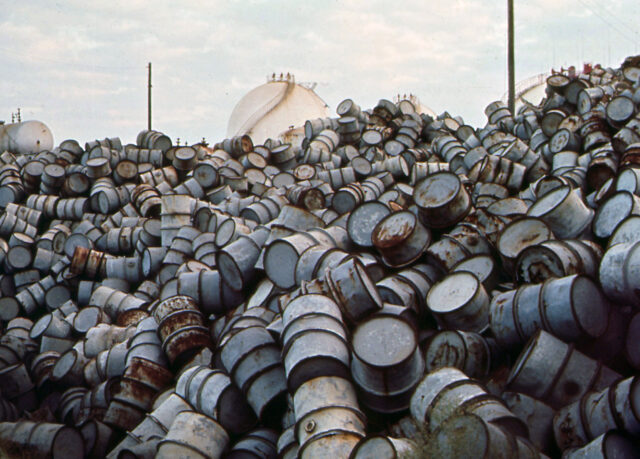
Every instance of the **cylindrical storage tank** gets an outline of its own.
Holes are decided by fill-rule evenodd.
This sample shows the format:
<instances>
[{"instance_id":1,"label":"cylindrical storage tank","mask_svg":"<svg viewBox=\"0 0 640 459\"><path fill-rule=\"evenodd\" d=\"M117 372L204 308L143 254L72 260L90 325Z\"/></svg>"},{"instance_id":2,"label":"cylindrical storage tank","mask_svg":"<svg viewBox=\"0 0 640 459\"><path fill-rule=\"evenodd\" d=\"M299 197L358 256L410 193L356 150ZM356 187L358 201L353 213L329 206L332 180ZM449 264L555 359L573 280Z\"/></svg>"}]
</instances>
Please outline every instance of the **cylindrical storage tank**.
<instances>
[{"instance_id":1,"label":"cylindrical storage tank","mask_svg":"<svg viewBox=\"0 0 640 459\"><path fill-rule=\"evenodd\" d=\"M264 252L264 265L266 274L273 283L282 288L290 288L295 286L295 267L298 260L305 249L317 244L315 240L309 236L303 233L298 233L283 238L277 239L268 245Z\"/></svg>"},{"instance_id":2,"label":"cylindrical storage tank","mask_svg":"<svg viewBox=\"0 0 640 459\"><path fill-rule=\"evenodd\" d=\"M354 257L349 257L339 265L326 270L325 275L325 280L333 297L334 297L340 306L345 317L349 320L355 323L366 316L382 308L382 300L375 285L362 262L358 259Z\"/></svg>"},{"instance_id":3,"label":"cylindrical storage tank","mask_svg":"<svg viewBox=\"0 0 640 459\"><path fill-rule=\"evenodd\" d=\"M610 385L621 376L616 372L587 356L545 331L539 330L529 341L521 353L512 368L507 383L509 390L521 392L544 401L555 408L564 406L577 400L589 390L599 390Z\"/></svg>"},{"instance_id":4,"label":"cylindrical storage tank","mask_svg":"<svg viewBox=\"0 0 640 459\"><path fill-rule=\"evenodd\" d=\"M177 414L166 436L158 445L157 458L196 457L204 457L212 459L221 458L229 441L228 433L216 422L207 416L191 411L183 411Z\"/></svg>"},{"instance_id":5,"label":"cylindrical storage tank","mask_svg":"<svg viewBox=\"0 0 640 459\"><path fill-rule=\"evenodd\" d=\"M375 227L371 235L371 239L373 244L381 255L384 262L388 267L397 268L407 266L419 258L430 243L431 241L431 234L429 230L423 226L415 215L408 211L403 211L390 214L382 219Z\"/></svg>"},{"instance_id":6,"label":"cylindrical storage tank","mask_svg":"<svg viewBox=\"0 0 640 459\"><path fill-rule=\"evenodd\" d=\"M212 347L211 340L207 329L204 325L204 318L193 299L187 296L176 295L169 298L157 304L153 311L153 315L158 323L158 332L163 342L163 349L171 362L180 366L196 353L206 347Z\"/></svg>"},{"instance_id":7,"label":"cylindrical storage tank","mask_svg":"<svg viewBox=\"0 0 640 459\"><path fill-rule=\"evenodd\" d=\"M217 421L229 432L233 434L241 434L253 427L257 421L256 417L244 396L228 375L221 370L215 370L205 367L199 367L201 375L192 374L188 381L185 396L198 411L209 416ZM187 371L180 378L176 387L180 386L180 381Z\"/></svg>"},{"instance_id":8,"label":"cylindrical storage tank","mask_svg":"<svg viewBox=\"0 0 640 459\"><path fill-rule=\"evenodd\" d=\"M233 330L221 340L220 358L223 366L231 376L234 382L247 396L247 400L260 419L264 421L276 421L284 410L283 399L286 393L286 379L280 350L273 338L264 326L255 325L244 328Z\"/></svg>"},{"instance_id":9,"label":"cylindrical storage tank","mask_svg":"<svg viewBox=\"0 0 640 459\"><path fill-rule=\"evenodd\" d=\"M32 120L16 123L0 125L0 151L8 150L13 153L26 155L37 153L44 151L49 151L53 149L53 135L47 126L43 122Z\"/></svg>"},{"instance_id":10,"label":"cylindrical storage tank","mask_svg":"<svg viewBox=\"0 0 640 459\"><path fill-rule=\"evenodd\" d=\"M578 240L549 240L528 247L522 250L516 261L516 279L522 282L529 283L542 282L552 277L563 277L574 274L584 274L595 280L598 276L598 269L602 255L600 247L588 241Z\"/></svg>"},{"instance_id":11,"label":"cylindrical storage tank","mask_svg":"<svg viewBox=\"0 0 640 459\"><path fill-rule=\"evenodd\" d=\"M594 215L594 211L588 207L574 189L568 186L561 186L547 193L538 199L528 210L527 215L533 217L537 217L547 223L557 237L565 239L568 238L577 238L586 233L588 235L590 232L589 228Z\"/></svg>"},{"instance_id":12,"label":"cylindrical storage tank","mask_svg":"<svg viewBox=\"0 0 640 459\"><path fill-rule=\"evenodd\" d=\"M573 341L586 338L591 339L600 337L607 329L610 305L596 284L586 276L574 275L560 278L551 278L543 284L524 285L514 291L510 291L494 296L490 306L490 323L493 334L500 344L506 347L523 344L539 329L549 331L559 338L569 341Z\"/></svg>"},{"instance_id":13,"label":"cylindrical storage tank","mask_svg":"<svg viewBox=\"0 0 640 459\"><path fill-rule=\"evenodd\" d=\"M351 373L354 381L360 390L362 402L375 412L386 413L400 412L408 408L411 395L424 372L424 360L418 346L418 338L414 329L404 320L397 316L379 313L359 323L353 332L352 343L353 352L351 366Z\"/></svg>"},{"instance_id":14,"label":"cylindrical storage tank","mask_svg":"<svg viewBox=\"0 0 640 459\"><path fill-rule=\"evenodd\" d=\"M620 243L612 246L607 249L602 258L599 269L599 279L603 290L607 297L613 301L619 302L623 302L637 306L640 305L640 297L638 294L639 283L638 270L640 265L637 258L640 254L640 241L636 242Z\"/></svg>"},{"instance_id":15,"label":"cylindrical storage tank","mask_svg":"<svg viewBox=\"0 0 640 459\"><path fill-rule=\"evenodd\" d=\"M300 459L340 457L348 457L358 441L365 436L365 430L366 418L359 408L355 389L349 380L336 377L318 377L306 382L300 386L294 394L293 401L296 424L296 436L300 445L299 454Z\"/></svg>"},{"instance_id":16,"label":"cylindrical storage tank","mask_svg":"<svg viewBox=\"0 0 640 459\"><path fill-rule=\"evenodd\" d=\"M319 376L331 376L348 377L350 357L347 333L342 321L338 306L329 299L320 295L301 295L287 304L283 318L283 329L281 335L283 346L282 352L289 388L293 392L304 382ZM312 308L330 307L335 314L306 311L307 307Z\"/></svg>"},{"instance_id":17,"label":"cylindrical storage tank","mask_svg":"<svg viewBox=\"0 0 640 459\"><path fill-rule=\"evenodd\" d=\"M427 295L427 306L441 326L445 328L476 332L481 332L489 326L489 296L476 276L469 272L461 271L450 274L432 286Z\"/></svg>"},{"instance_id":18,"label":"cylindrical storage tank","mask_svg":"<svg viewBox=\"0 0 640 459\"><path fill-rule=\"evenodd\" d=\"M161 200L161 235L163 247L168 247L180 228L184 226L191 226L195 200L194 198L188 195L162 195Z\"/></svg>"},{"instance_id":19,"label":"cylindrical storage tank","mask_svg":"<svg viewBox=\"0 0 640 459\"><path fill-rule=\"evenodd\" d=\"M469 212L472 206L470 196L457 175L449 172L438 172L427 177L416 184L414 188L413 198L418 208L420 218L424 225L430 228L445 228L453 225L463 219Z\"/></svg>"},{"instance_id":20,"label":"cylindrical storage tank","mask_svg":"<svg viewBox=\"0 0 640 459\"><path fill-rule=\"evenodd\" d=\"M453 417L462 412L474 413L480 416L486 421L490 421L514 434L527 437L528 433L526 424L509 411L501 400L488 393L486 389L456 368L444 367L433 371L424 376L411 397L410 411L412 416L417 422L426 424L425 426L430 432L434 432L446 419Z\"/></svg>"},{"instance_id":21,"label":"cylindrical storage tank","mask_svg":"<svg viewBox=\"0 0 640 459\"><path fill-rule=\"evenodd\" d=\"M478 333L453 330L446 330L438 333L431 337L427 343L424 351L427 372L444 367L457 367L470 377L482 379L488 376L491 366L491 348L487 339Z\"/></svg>"},{"instance_id":22,"label":"cylindrical storage tank","mask_svg":"<svg viewBox=\"0 0 640 459\"><path fill-rule=\"evenodd\" d=\"M545 222L539 219L529 218L523 218L512 222L501 231L497 242L497 250L506 271L515 274L514 270L516 263L518 257L523 250L530 246L544 242L554 237L553 232Z\"/></svg>"}]
</instances>

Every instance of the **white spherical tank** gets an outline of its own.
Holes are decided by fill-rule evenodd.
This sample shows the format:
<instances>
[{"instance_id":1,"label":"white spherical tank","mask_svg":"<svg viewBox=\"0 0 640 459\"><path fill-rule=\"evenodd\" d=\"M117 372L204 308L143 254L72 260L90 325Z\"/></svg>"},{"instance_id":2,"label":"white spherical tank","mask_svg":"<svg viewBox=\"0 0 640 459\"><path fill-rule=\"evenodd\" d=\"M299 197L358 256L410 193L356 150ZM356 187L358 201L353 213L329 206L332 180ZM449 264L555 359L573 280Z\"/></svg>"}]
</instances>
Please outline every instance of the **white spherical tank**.
<instances>
[{"instance_id":1,"label":"white spherical tank","mask_svg":"<svg viewBox=\"0 0 640 459\"><path fill-rule=\"evenodd\" d=\"M328 106L311 88L295 83L294 77L290 75L278 79L274 76L267 83L257 87L245 95L238 103L233 110L228 123L227 137L231 137L246 134L250 136L255 144L262 144L268 137L275 138L295 127L303 126L306 120L317 118L329 117Z\"/></svg>"},{"instance_id":2,"label":"white spherical tank","mask_svg":"<svg viewBox=\"0 0 640 459\"><path fill-rule=\"evenodd\" d=\"M49 128L43 123L39 121L31 120L29 121L0 125L0 152L7 150L13 153L24 154L30 154L53 149L53 136Z\"/></svg>"}]
</instances>

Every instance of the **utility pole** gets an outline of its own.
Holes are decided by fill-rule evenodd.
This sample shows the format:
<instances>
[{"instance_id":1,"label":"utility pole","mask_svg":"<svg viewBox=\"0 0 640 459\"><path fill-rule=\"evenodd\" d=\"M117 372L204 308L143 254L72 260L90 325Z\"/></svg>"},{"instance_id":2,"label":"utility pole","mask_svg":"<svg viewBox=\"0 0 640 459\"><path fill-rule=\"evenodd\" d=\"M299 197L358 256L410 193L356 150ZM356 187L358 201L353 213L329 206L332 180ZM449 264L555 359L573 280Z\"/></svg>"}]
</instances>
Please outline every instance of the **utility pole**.
<instances>
[{"instance_id":1,"label":"utility pole","mask_svg":"<svg viewBox=\"0 0 640 459\"><path fill-rule=\"evenodd\" d=\"M508 107L512 114L515 115L515 75L514 64L515 60L514 51L514 9L513 0L508 0Z\"/></svg>"},{"instance_id":2,"label":"utility pole","mask_svg":"<svg viewBox=\"0 0 640 459\"><path fill-rule=\"evenodd\" d=\"M152 105L151 100L151 91L152 85L151 81L152 69L152 65L150 61L148 64L148 130L152 130L152 117L151 113L152 113L151 109Z\"/></svg>"}]
</instances>

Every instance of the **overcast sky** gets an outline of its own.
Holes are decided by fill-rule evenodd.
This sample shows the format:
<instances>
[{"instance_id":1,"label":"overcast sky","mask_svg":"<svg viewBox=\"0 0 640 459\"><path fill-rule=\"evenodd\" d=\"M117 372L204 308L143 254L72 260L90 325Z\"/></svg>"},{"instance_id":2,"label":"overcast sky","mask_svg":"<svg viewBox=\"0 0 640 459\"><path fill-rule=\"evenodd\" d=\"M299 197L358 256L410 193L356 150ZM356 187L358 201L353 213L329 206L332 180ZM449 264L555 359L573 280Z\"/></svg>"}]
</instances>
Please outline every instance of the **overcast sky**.
<instances>
[{"instance_id":1,"label":"overcast sky","mask_svg":"<svg viewBox=\"0 0 640 459\"><path fill-rule=\"evenodd\" d=\"M210 143L224 139L230 112L245 93L264 82L272 72L292 72L298 82L318 82L316 92L329 106L333 116L338 102L350 97L364 109L374 107L380 98L392 99L396 94L412 93L433 110L462 116L469 125L485 125L483 110L488 103L503 96L506 89L506 0L404 0L393 2L381 0L326 1L260 0L229 1L215 0L91 0L0 0L0 118L8 121L19 106L22 110L22 119L39 119L51 127L56 145L68 137L83 142L117 135L128 144L147 124L147 62L153 62L153 128L194 144L204 136ZM515 0L516 48L516 81L556 68L593 62L617 68L626 56L639 53L640 5L637 0Z\"/></svg>"}]
</instances>

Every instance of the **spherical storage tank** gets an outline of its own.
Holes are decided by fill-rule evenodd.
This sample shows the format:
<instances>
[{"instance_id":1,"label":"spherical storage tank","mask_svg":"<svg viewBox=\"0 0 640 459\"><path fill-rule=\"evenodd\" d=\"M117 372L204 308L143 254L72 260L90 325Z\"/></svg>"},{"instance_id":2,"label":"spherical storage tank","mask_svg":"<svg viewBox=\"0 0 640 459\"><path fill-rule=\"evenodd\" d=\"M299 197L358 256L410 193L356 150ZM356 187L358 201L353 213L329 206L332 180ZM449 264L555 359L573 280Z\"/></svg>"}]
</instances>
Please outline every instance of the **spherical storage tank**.
<instances>
[{"instance_id":1,"label":"spherical storage tank","mask_svg":"<svg viewBox=\"0 0 640 459\"><path fill-rule=\"evenodd\" d=\"M250 136L255 144L262 144L268 138L276 138L295 127L303 126L306 120L331 116L327 105L311 88L296 83L293 75L281 76L277 79L274 73L267 83L257 87L245 95L234 108L228 122L227 137L232 137L245 134Z\"/></svg>"},{"instance_id":2,"label":"spherical storage tank","mask_svg":"<svg viewBox=\"0 0 640 459\"><path fill-rule=\"evenodd\" d=\"M30 154L53 149L53 136L49 128L43 122L32 120L17 123L5 124L0 125L0 152L7 150L13 153L24 154Z\"/></svg>"}]
</instances>

